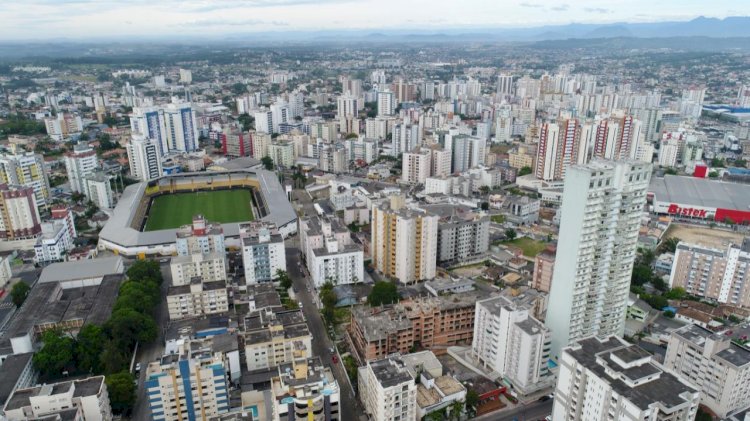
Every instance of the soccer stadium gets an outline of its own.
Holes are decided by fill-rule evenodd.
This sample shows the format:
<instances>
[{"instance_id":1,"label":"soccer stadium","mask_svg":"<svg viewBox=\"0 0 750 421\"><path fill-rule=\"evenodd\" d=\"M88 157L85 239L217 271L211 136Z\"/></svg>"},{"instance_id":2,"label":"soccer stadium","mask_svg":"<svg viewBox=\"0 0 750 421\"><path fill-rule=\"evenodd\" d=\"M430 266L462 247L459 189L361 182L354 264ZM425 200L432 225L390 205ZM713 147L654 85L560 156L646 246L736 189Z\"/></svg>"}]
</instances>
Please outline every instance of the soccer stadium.
<instances>
[{"instance_id":1,"label":"soccer stadium","mask_svg":"<svg viewBox=\"0 0 750 421\"><path fill-rule=\"evenodd\" d=\"M99 247L125 256L172 255L175 251L175 233L177 228L191 222L194 215L203 214L208 221L221 223L225 234L227 246L239 245L239 224L256 219L274 222L285 237L296 232L296 214L288 199L287 192L273 172L257 169L244 169L231 171L188 173L181 173L164 176L158 179L127 186L111 217L102 230L99 237Z\"/></svg>"}]
</instances>

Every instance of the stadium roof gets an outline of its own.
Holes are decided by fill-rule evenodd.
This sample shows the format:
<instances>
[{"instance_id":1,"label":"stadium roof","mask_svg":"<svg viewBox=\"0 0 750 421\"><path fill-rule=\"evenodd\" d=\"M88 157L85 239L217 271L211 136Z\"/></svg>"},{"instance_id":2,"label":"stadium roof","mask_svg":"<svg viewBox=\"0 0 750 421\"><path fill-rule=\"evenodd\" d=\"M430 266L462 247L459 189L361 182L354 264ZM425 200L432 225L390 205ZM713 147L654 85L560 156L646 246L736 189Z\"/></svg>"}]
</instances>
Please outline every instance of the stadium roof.
<instances>
[{"instance_id":1,"label":"stadium roof","mask_svg":"<svg viewBox=\"0 0 750 421\"><path fill-rule=\"evenodd\" d=\"M651 181L649 190L654 196L654 201L667 202L684 205L720 208L734 210L750 211L750 185L719 181L693 177L666 175L662 178L654 177Z\"/></svg>"},{"instance_id":2,"label":"stadium roof","mask_svg":"<svg viewBox=\"0 0 750 421\"><path fill-rule=\"evenodd\" d=\"M126 187L111 217L100 232L100 239L125 247L153 246L175 242L177 228L143 232L131 227L131 223L138 209L148 183L143 182ZM258 169L222 172L216 171L192 173L183 173L164 176L165 178L176 177L210 177L225 173L253 173L259 182L261 195L268 209L267 214L261 220L275 223L279 228L297 220L296 212L287 199L286 192L274 172ZM225 235L230 237L239 235L239 222L221 224Z\"/></svg>"}]
</instances>

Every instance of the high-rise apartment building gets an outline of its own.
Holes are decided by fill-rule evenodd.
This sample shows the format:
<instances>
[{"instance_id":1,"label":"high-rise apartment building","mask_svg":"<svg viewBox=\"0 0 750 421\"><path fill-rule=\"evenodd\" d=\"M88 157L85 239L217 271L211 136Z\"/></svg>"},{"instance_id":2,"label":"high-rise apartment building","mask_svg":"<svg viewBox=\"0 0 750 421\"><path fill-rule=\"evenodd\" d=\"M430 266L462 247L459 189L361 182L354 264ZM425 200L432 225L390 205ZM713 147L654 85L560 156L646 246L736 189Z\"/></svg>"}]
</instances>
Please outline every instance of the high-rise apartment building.
<instances>
[{"instance_id":1,"label":"high-rise apartment building","mask_svg":"<svg viewBox=\"0 0 750 421\"><path fill-rule=\"evenodd\" d=\"M226 367L223 352L211 352L211 349L191 349L187 346L175 353L166 355L148 365L144 385L146 389L151 413L151 420L159 421L209 420L229 411L228 383Z\"/></svg>"},{"instance_id":2,"label":"high-rise apartment building","mask_svg":"<svg viewBox=\"0 0 750 421\"><path fill-rule=\"evenodd\" d=\"M75 114L63 113L58 113L57 116L46 118L44 120L46 131L49 137L56 141L60 142L73 136L80 135L83 129L83 123L81 117Z\"/></svg>"},{"instance_id":3,"label":"high-rise apartment building","mask_svg":"<svg viewBox=\"0 0 750 421\"><path fill-rule=\"evenodd\" d=\"M377 116L389 116L395 114L396 102L393 92L386 90L384 91L379 91L377 94Z\"/></svg>"},{"instance_id":4,"label":"high-rise apartment building","mask_svg":"<svg viewBox=\"0 0 750 421\"><path fill-rule=\"evenodd\" d=\"M128 158L130 167L130 172L133 177L142 181L149 181L158 178L162 176L162 167L158 144L150 138L144 137L138 135L134 135L127 147Z\"/></svg>"},{"instance_id":5,"label":"high-rise apartment building","mask_svg":"<svg viewBox=\"0 0 750 421\"><path fill-rule=\"evenodd\" d=\"M417 403L417 388L414 379L401 359L397 355L380 360L368 362L364 367L360 367L358 371L358 387L360 398L369 417L373 421L404 421L416 419Z\"/></svg>"},{"instance_id":6,"label":"high-rise apartment building","mask_svg":"<svg viewBox=\"0 0 750 421\"><path fill-rule=\"evenodd\" d=\"M46 207L50 198L50 188L47 173L42 155L37 154L30 152L25 153L10 153L0 154L0 183L18 186L32 187L36 202L38 206Z\"/></svg>"},{"instance_id":7,"label":"high-rise apartment building","mask_svg":"<svg viewBox=\"0 0 750 421\"><path fill-rule=\"evenodd\" d=\"M295 155L295 151L294 144L290 142L278 142L274 141L269 146L269 153L268 155L273 161L276 166L287 168L293 168L296 156Z\"/></svg>"},{"instance_id":8,"label":"high-rise apartment building","mask_svg":"<svg viewBox=\"0 0 750 421\"><path fill-rule=\"evenodd\" d=\"M438 231L437 261L448 265L471 261L482 258L489 249L490 218L487 214L473 212L457 206L449 205L428 206L428 210L440 216Z\"/></svg>"},{"instance_id":9,"label":"high-rise apartment building","mask_svg":"<svg viewBox=\"0 0 750 421\"><path fill-rule=\"evenodd\" d=\"M730 336L713 332L698 326L689 324L672 332L669 340L664 362L665 367L671 370L696 386L700 392L701 402L723 419L733 412L750 407L750 349L733 343Z\"/></svg>"},{"instance_id":10,"label":"high-rise apartment building","mask_svg":"<svg viewBox=\"0 0 750 421\"><path fill-rule=\"evenodd\" d=\"M257 132L261 132L269 134L269 135L273 133L273 113L269 110L254 113L255 129Z\"/></svg>"},{"instance_id":11,"label":"high-rise apartment building","mask_svg":"<svg viewBox=\"0 0 750 421\"><path fill-rule=\"evenodd\" d=\"M187 84L193 83L192 82L192 73L190 69L181 69L183 68L179 69L179 73L180 83Z\"/></svg>"},{"instance_id":12,"label":"high-rise apartment building","mask_svg":"<svg viewBox=\"0 0 750 421\"><path fill-rule=\"evenodd\" d=\"M548 245L545 249L535 257L534 270L531 285L536 290L549 293L552 283L556 252L556 246L552 245Z\"/></svg>"},{"instance_id":13,"label":"high-rise apartment building","mask_svg":"<svg viewBox=\"0 0 750 421\"><path fill-rule=\"evenodd\" d=\"M517 392L527 394L549 385L551 374L548 367L550 339L550 332L541 322L532 317L530 308L518 305L505 296L498 296L476 302L474 331L471 350L472 354L485 368L509 380Z\"/></svg>"},{"instance_id":14,"label":"high-rise apartment building","mask_svg":"<svg viewBox=\"0 0 750 421\"><path fill-rule=\"evenodd\" d=\"M579 154L584 152L579 150L579 143L581 135L580 126L577 120L573 119L563 120L556 123L544 123L540 130L537 152L535 173L537 178L545 181L562 180L565 176L566 172L570 166L577 164Z\"/></svg>"},{"instance_id":15,"label":"high-rise apartment building","mask_svg":"<svg viewBox=\"0 0 750 421\"><path fill-rule=\"evenodd\" d=\"M349 230L337 218L315 217L299 219L300 248L304 254L306 264L314 286L319 289L324 283L331 281L334 285L349 284L363 281L364 259L362 248L353 241Z\"/></svg>"},{"instance_id":16,"label":"high-rise apartment building","mask_svg":"<svg viewBox=\"0 0 750 421\"><path fill-rule=\"evenodd\" d=\"M228 129L220 136L222 148L222 153L227 156L234 157L246 157L252 155L252 136L250 132L242 132L241 130L232 128L234 129Z\"/></svg>"},{"instance_id":17,"label":"high-rise apartment building","mask_svg":"<svg viewBox=\"0 0 750 421\"><path fill-rule=\"evenodd\" d=\"M452 172L464 172L471 168L484 163L486 154L486 140L478 137L470 136L463 134L450 136L452 159ZM446 139L446 144L450 141Z\"/></svg>"},{"instance_id":18,"label":"high-rise apartment building","mask_svg":"<svg viewBox=\"0 0 750 421\"><path fill-rule=\"evenodd\" d=\"M430 147L432 167L430 171L430 176L437 177L446 177L450 175L451 171L452 157L450 152L442 148L433 145Z\"/></svg>"},{"instance_id":19,"label":"high-rise apartment building","mask_svg":"<svg viewBox=\"0 0 750 421\"><path fill-rule=\"evenodd\" d=\"M271 379L271 387L276 407L274 421L336 421L342 419L340 408L340 390L337 382L332 373L331 368L323 365L320 357L308 358L300 357L289 363L284 363L278 367L278 376Z\"/></svg>"},{"instance_id":20,"label":"high-rise apartment building","mask_svg":"<svg viewBox=\"0 0 750 421\"><path fill-rule=\"evenodd\" d=\"M498 95L502 95L506 96L512 94L513 86L513 76L508 74L503 73L497 76L497 82L496 91Z\"/></svg>"},{"instance_id":21,"label":"high-rise apartment building","mask_svg":"<svg viewBox=\"0 0 750 421\"><path fill-rule=\"evenodd\" d=\"M195 111L190 103L170 103L163 108L164 116L164 120L166 128L167 151L191 152L199 148L198 139L198 130Z\"/></svg>"},{"instance_id":22,"label":"high-rise apartment building","mask_svg":"<svg viewBox=\"0 0 750 421\"><path fill-rule=\"evenodd\" d=\"M286 269L286 258L283 238L274 224L258 221L240 224L240 234L244 271L246 284L250 285L262 282L269 282L277 278L277 271Z\"/></svg>"},{"instance_id":23,"label":"high-rise apartment building","mask_svg":"<svg viewBox=\"0 0 750 421\"><path fill-rule=\"evenodd\" d=\"M550 301L545 322L552 332L552 358L560 357L561 349L578 340L593 335L602 336L623 335L630 283L640 225L651 173L651 164L632 161L610 161L594 160L588 164L569 168L565 178L562 202L559 244L565 247L558 247L550 293L555 299Z\"/></svg>"},{"instance_id":24,"label":"high-rise apartment building","mask_svg":"<svg viewBox=\"0 0 750 421\"><path fill-rule=\"evenodd\" d=\"M253 311L243 319L246 367L249 371L264 370L292 362L301 358L312 358L312 338L301 309L289 310L278 307L267 307Z\"/></svg>"},{"instance_id":25,"label":"high-rise apartment building","mask_svg":"<svg viewBox=\"0 0 750 421\"><path fill-rule=\"evenodd\" d=\"M407 283L434 278L435 274L437 254L437 232L439 217L417 208L408 208L404 203L404 198L400 196L392 196L389 203L385 203L372 207L372 235L371 252L376 269L387 276L395 278L403 283Z\"/></svg>"},{"instance_id":26,"label":"high-rise apartment building","mask_svg":"<svg viewBox=\"0 0 750 421\"><path fill-rule=\"evenodd\" d=\"M403 153L402 158L402 180L404 183L415 184L424 184L427 177L431 175L432 164L431 160L432 154L430 150L422 148Z\"/></svg>"},{"instance_id":27,"label":"high-rise apartment building","mask_svg":"<svg viewBox=\"0 0 750 421\"><path fill-rule=\"evenodd\" d=\"M409 123L403 120L402 122L395 124L392 131L392 156L397 156L402 153L413 150L422 144L419 125Z\"/></svg>"},{"instance_id":28,"label":"high-rise apartment building","mask_svg":"<svg viewBox=\"0 0 750 421\"><path fill-rule=\"evenodd\" d=\"M87 186L84 178L98 169L98 160L95 151L85 143L79 143L74 146L73 151L66 153L64 159L67 174L70 185L72 191L80 193L88 196Z\"/></svg>"},{"instance_id":29,"label":"high-rise apartment building","mask_svg":"<svg viewBox=\"0 0 750 421\"><path fill-rule=\"evenodd\" d=\"M88 199L101 209L110 209L114 208L114 197L110 181L110 177L102 171L96 171L84 177Z\"/></svg>"},{"instance_id":30,"label":"high-rise apartment building","mask_svg":"<svg viewBox=\"0 0 750 421\"><path fill-rule=\"evenodd\" d=\"M0 184L0 240L5 241L34 238L41 234L42 229L40 216L36 202L33 187L12 187L5 184Z\"/></svg>"},{"instance_id":31,"label":"high-rise apartment building","mask_svg":"<svg viewBox=\"0 0 750 421\"><path fill-rule=\"evenodd\" d=\"M671 373L658 363L650 353L617 337L612 336L607 338L588 338L564 349L560 360L558 379L555 392L552 416L552 421L594 421L609 420L632 421L654 420L691 421L695 419L700 401L700 396L697 390L689 383Z\"/></svg>"},{"instance_id":32,"label":"high-rise apartment building","mask_svg":"<svg viewBox=\"0 0 750 421\"><path fill-rule=\"evenodd\" d=\"M671 288L680 287L685 289L688 294L706 298L721 303L742 307L750 307L750 252L735 245L730 245L724 250L716 249L711 247L681 242L676 247L669 283Z\"/></svg>"},{"instance_id":33,"label":"high-rise apartment building","mask_svg":"<svg viewBox=\"0 0 750 421\"><path fill-rule=\"evenodd\" d=\"M634 159L641 136L641 122L630 115L626 115L618 118L614 117L600 120L596 127L593 146L593 157L600 158L617 160L628 159Z\"/></svg>"}]
</instances>

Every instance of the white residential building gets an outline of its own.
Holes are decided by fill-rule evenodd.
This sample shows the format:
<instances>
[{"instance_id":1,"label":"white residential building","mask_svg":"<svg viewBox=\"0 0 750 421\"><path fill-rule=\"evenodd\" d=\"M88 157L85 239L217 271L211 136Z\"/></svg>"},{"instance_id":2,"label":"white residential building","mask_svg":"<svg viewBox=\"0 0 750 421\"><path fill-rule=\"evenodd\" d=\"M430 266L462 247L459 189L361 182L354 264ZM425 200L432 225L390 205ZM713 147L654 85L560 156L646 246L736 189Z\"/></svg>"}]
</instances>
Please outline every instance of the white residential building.
<instances>
[{"instance_id":1,"label":"white residential building","mask_svg":"<svg viewBox=\"0 0 750 421\"><path fill-rule=\"evenodd\" d=\"M307 267L315 287L319 288L329 280L335 285L348 284L364 281L364 259L362 247L353 242L348 229L340 224L336 218L311 217L299 220L300 248L304 254Z\"/></svg>"},{"instance_id":2,"label":"white residential building","mask_svg":"<svg viewBox=\"0 0 750 421\"><path fill-rule=\"evenodd\" d=\"M286 271L286 258L283 238L274 224L258 221L240 224L240 232L245 280L246 284L250 285L262 282L269 282L277 278L278 270Z\"/></svg>"},{"instance_id":3,"label":"white residential building","mask_svg":"<svg viewBox=\"0 0 750 421\"><path fill-rule=\"evenodd\" d=\"M32 388L16 390L8 399L3 410L5 419L12 420L47 419L64 419L90 421L107 421L112 420L112 415L107 387L104 376L98 376L80 380L66 381L38 386Z\"/></svg>"},{"instance_id":4,"label":"white residential building","mask_svg":"<svg viewBox=\"0 0 750 421\"><path fill-rule=\"evenodd\" d=\"M65 113L58 113L57 116L46 118L44 120L46 131L49 137L58 142L60 142L71 137L80 135L83 129L83 123L81 117L77 115Z\"/></svg>"},{"instance_id":5,"label":"white residential building","mask_svg":"<svg viewBox=\"0 0 750 421\"><path fill-rule=\"evenodd\" d=\"M254 113L255 129L257 132L261 132L271 135L273 132L273 113L269 110Z\"/></svg>"},{"instance_id":6,"label":"white residential building","mask_svg":"<svg viewBox=\"0 0 750 421\"><path fill-rule=\"evenodd\" d=\"M477 302L474 323L474 333L472 343L472 354L486 368L510 380L515 390L524 395L549 385L550 374L547 364L549 359L550 331L530 314L533 310L517 304L502 295Z\"/></svg>"},{"instance_id":7,"label":"white residential building","mask_svg":"<svg viewBox=\"0 0 750 421\"><path fill-rule=\"evenodd\" d=\"M109 176L105 173L101 171L97 171L86 176L85 180L87 195L88 199L101 209L110 209L114 208L114 198Z\"/></svg>"},{"instance_id":8,"label":"white residential building","mask_svg":"<svg viewBox=\"0 0 750 421\"><path fill-rule=\"evenodd\" d=\"M690 324L671 332L664 362L665 367L680 375L686 380L697 386L700 392L701 403L709 408L722 419L735 411L750 408L750 349L733 343L730 336L710 331L696 325Z\"/></svg>"},{"instance_id":9,"label":"white residential building","mask_svg":"<svg viewBox=\"0 0 750 421\"><path fill-rule=\"evenodd\" d=\"M623 334L632 269L635 260L637 241L651 173L651 164L634 161L613 161L594 160L587 165L569 167L564 182L559 241L564 247L558 247L550 296L555 297L550 303L546 315L546 324L552 332L552 358L557 358L564 347L578 340L592 335L605 336Z\"/></svg>"},{"instance_id":10,"label":"white residential building","mask_svg":"<svg viewBox=\"0 0 750 421\"><path fill-rule=\"evenodd\" d=\"M65 260L66 253L74 248L74 240L77 236L74 224L73 213L67 208L58 208L52 210L52 218L49 222L41 223L41 236L38 237L34 247L35 255L34 261L37 263L47 263Z\"/></svg>"},{"instance_id":11,"label":"white residential building","mask_svg":"<svg viewBox=\"0 0 750 421\"><path fill-rule=\"evenodd\" d=\"M397 355L389 358L368 362L366 366L360 367L358 371L358 383L359 397L370 420L375 421L408 421L417 419L417 387L414 379L401 359Z\"/></svg>"},{"instance_id":12,"label":"white residential building","mask_svg":"<svg viewBox=\"0 0 750 421\"><path fill-rule=\"evenodd\" d=\"M198 139L198 130L195 111L190 103L170 103L163 108L166 133L167 151L192 152L199 148Z\"/></svg>"},{"instance_id":13,"label":"white residential building","mask_svg":"<svg viewBox=\"0 0 750 421\"><path fill-rule=\"evenodd\" d=\"M433 153L428 149L416 149L409 152L404 152L402 158L402 181L411 184L424 184L427 177L429 177L431 172L432 166L431 158Z\"/></svg>"},{"instance_id":14,"label":"white residential building","mask_svg":"<svg viewBox=\"0 0 750 421\"><path fill-rule=\"evenodd\" d=\"M146 182L162 176L161 156L159 150L159 146L153 139L134 135L127 147L128 158L130 167L130 174L135 178Z\"/></svg>"},{"instance_id":15,"label":"white residential building","mask_svg":"<svg viewBox=\"0 0 750 421\"><path fill-rule=\"evenodd\" d=\"M205 254L198 253L187 256L176 256L171 259L170 267L172 278L172 286L178 286L189 285L194 277L198 277L202 278L203 282L212 282L227 280L225 253L221 252L213 252Z\"/></svg>"},{"instance_id":16,"label":"white residential building","mask_svg":"<svg viewBox=\"0 0 750 421\"><path fill-rule=\"evenodd\" d=\"M64 160L67 174L72 192L77 192L88 196L88 192L85 178L97 170L99 165L96 152L85 143L80 143L75 145L73 151L65 154Z\"/></svg>"},{"instance_id":17,"label":"white residential building","mask_svg":"<svg viewBox=\"0 0 750 421\"><path fill-rule=\"evenodd\" d=\"M451 194L452 190L452 185L453 177L447 177L443 176L441 177L427 177L425 180L425 194L443 194L447 195Z\"/></svg>"},{"instance_id":18,"label":"white residential building","mask_svg":"<svg viewBox=\"0 0 750 421\"><path fill-rule=\"evenodd\" d=\"M658 158L658 162L660 166L667 167L675 167L677 164L677 159L679 155L680 149L679 143L677 139L670 138L661 141Z\"/></svg>"},{"instance_id":19,"label":"white residential building","mask_svg":"<svg viewBox=\"0 0 750 421\"><path fill-rule=\"evenodd\" d=\"M170 320L200 317L213 314L224 313L229 310L228 301L227 285L225 281L216 281L206 282L200 277L193 277L187 284L178 286L175 284L167 290L167 307Z\"/></svg>"},{"instance_id":20,"label":"white residential building","mask_svg":"<svg viewBox=\"0 0 750 421\"><path fill-rule=\"evenodd\" d=\"M312 338L301 310L281 310L269 308L264 308L252 312L244 318L244 336L246 365L249 371L264 370L294 361L295 359L312 357L312 349L311 344Z\"/></svg>"},{"instance_id":21,"label":"white residential building","mask_svg":"<svg viewBox=\"0 0 750 421\"><path fill-rule=\"evenodd\" d=\"M190 69L180 69L179 71L180 83L187 84L193 83L192 82L192 73Z\"/></svg>"},{"instance_id":22,"label":"white residential building","mask_svg":"<svg viewBox=\"0 0 750 421\"><path fill-rule=\"evenodd\" d=\"M691 421L695 419L700 399L698 391L690 384L666 370L647 351L614 336L606 338L588 338L564 349L560 359L558 379L554 397L552 421L599 421L603 420L636 421L656 420Z\"/></svg>"},{"instance_id":23,"label":"white residential building","mask_svg":"<svg viewBox=\"0 0 750 421\"><path fill-rule=\"evenodd\" d=\"M396 99L394 93L386 90L377 93L377 116L389 116L395 114L396 103Z\"/></svg>"}]
</instances>

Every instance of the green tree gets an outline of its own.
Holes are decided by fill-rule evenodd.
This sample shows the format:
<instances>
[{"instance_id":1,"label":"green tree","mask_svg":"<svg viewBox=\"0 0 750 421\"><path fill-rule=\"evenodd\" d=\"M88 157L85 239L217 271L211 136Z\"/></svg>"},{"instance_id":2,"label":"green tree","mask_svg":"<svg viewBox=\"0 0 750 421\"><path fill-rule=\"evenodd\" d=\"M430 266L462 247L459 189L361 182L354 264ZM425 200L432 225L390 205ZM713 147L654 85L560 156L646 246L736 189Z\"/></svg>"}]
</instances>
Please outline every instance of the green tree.
<instances>
[{"instance_id":1,"label":"green tree","mask_svg":"<svg viewBox=\"0 0 750 421\"><path fill-rule=\"evenodd\" d=\"M716 171L710 171L708 175L709 178L717 178L719 177L719 173Z\"/></svg>"},{"instance_id":2,"label":"green tree","mask_svg":"<svg viewBox=\"0 0 750 421\"><path fill-rule=\"evenodd\" d=\"M666 252L675 253L677 245L681 241L679 238L675 237L671 237L667 239L666 239L661 243L659 247L659 251L663 253Z\"/></svg>"},{"instance_id":3,"label":"green tree","mask_svg":"<svg viewBox=\"0 0 750 421\"><path fill-rule=\"evenodd\" d=\"M270 171L274 169L274 164L273 159L267 156L261 159L261 161L265 169Z\"/></svg>"},{"instance_id":4,"label":"green tree","mask_svg":"<svg viewBox=\"0 0 750 421\"><path fill-rule=\"evenodd\" d=\"M248 131L246 130L250 130L254 128L254 117L246 113L244 113L238 116L238 120L242 126L243 130Z\"/></svg>"},{"instance_id":5,"label":"green tree","mask_svg":"<svg viewBox=\"0 0 750 421\"><path fill-rule=\"evenodd\" d=\"M465 402L463 401L455 401L450 407L450 418L455 420L460 421L461 415L463 413Z\"/></svg>"},{"instance_id":6,"label":"green tree","mask_svg":"<svg viewBox=\"0 0 750 421\"><path fill-rule=\"evenodd\" d=\"M667 175L677 175L678 173L676 169L672 168L668 168L664 170L664 174Z\"/></svg>"},{"instance_id":7,"label":"green tree","mask_svg":"<svg viewBox=\"0 0 750 421\"><path fill-rule=\"evenodd\" d=\"M22 281L17 283L12 287L11 292L11 299L14 305L19 309L27 297L30 290L30 286Z\"/></svg>"},{"instance_id":8,"label":"green tree","mask_svg":"<svg viewBox=\"0 0 750 421\"><path fill-rule=\"evenodd\" d=\"M653 308L660 311L665 307L669 306L668 300L662 296L658 295L651 295L645 294L640 297L646 302Z\"/></svg>"},{"instance_id":9,"label":"green tree","mask_svg":"<svg viewBox=\"0 0 750 421\"><path fill-rule=\"evenodd\" d=\"M76 365L78 369L88 373L97 373L101 372L101 355L103 351L106 338L101 327L93 324L88 324L81 329L77 336L75 346L75 353Z\"/></svg>"},{"instance_id":10,"label":"green tree","mask_svg":"<svg viewBox=\"0 0 750 421\"><path fill-rule=\"evenodd\" d=\"M532 173L532 168L529 166L524 166L518 171L517 176L524 176Z\"/></svg>"},{"instance_id":11,"label":"green tree","mask_svg":"<svg viewBox=\"0 0 750 421\"><path fill-rule=\"evenodd\" d=\"M136 394L133 375L127 371L122 371L117 373L111 374L106 377L106 383L110 401L111 407L114 412L119 414L126 413L131 410L135 402Z\"/></svg>"},{"instance_id":12,"label":"green tree","mask_svg":"<svg viewBox=\"0 0 750 421\"><path fill-rule=\"evenodd\" d=\"M356 139L360 136L356 133L348 133L345 138L346 139Z\"/></svg>"},{"instance_id":13,"label":"green tree","mask_svg":"<svg viewBox=\"0 0 750 421\"><path fill-rule=\"evenodd\" d=\"M474 389L468 389L466 396L465 404L467 412L471 418L476 414L476 412L479 402L479 395Z\"/></svg>"},{"instance_id":14,"label":"green tree","mask_svg":"<svg viewBox=\"0 0 750 421\"><path fill-rule=\"evenodd\" d=\"M653 275L652 271L650 267L642 264L636 264L633 269L631 280L632 284L639 286L643 285L652 281Z\"/></svg>"},{"instance_id":15,"label":"green tree","mask_svg":"<svg viewBox=\"0 0 750 421\"><path fill-rule=\"evenodd\" d=\"M747 166L747 161L743 159L736 159L733 164L736 167L746 168Z\"/></svg>"},{"instance_id":16,"label":"green tree","mask_svg":"<svg viewBox=\"0 0 750 421\"><path fill-rule=\"evenodd\" d=\"M489 210L489 203L487 202L482 202L480 208L483 210Z\"/></svg>"},{"instance_id":17,"label":"green tree","mask_svg":"<svg viewBox=\"0 0 750 421\"><path fill-rule=\"evenodd\" d=\"M327 323L334 326L336 325L335 308L338 298L334 290L334 284L330 281L328 281L322 285L319 294L320 300L323 305L322 314Z\"/></svg>"},{"instance_id":18,"label":"green tree","mask_svg":"<svg viewBox=\"0 0 750 421\"><path fill-rule=\"evenodd\" d=\"M118 341L111 339L113 340L108 340L103 344L103 348L99 362L101 368L105 374L110 374L119 372L128 368L129 359L125 349L118 344Z\"/></svg>"},{"instance_id":19,"label":"green tree","mask_svg":"<svg viewBox=\"0 0 750 421\"><path fill-rule=\"evenodd\" d=\"M711 161L711 165L709 165L713 168L721 168L725 167L725 164L723 159L719 158L713 158Z\"/></svg>"},{"instance_id":20,"label":"green tree","mask_svg":"<svg viewBox=\"0 0 750 421\"><path fill-rule=\"evenodd\" d=\"M147 279L153 280L157 282L157 284L161 284L162 278L160 267L158 262L154 260L137 260L127 271L127 275L129 279L139 281Z\"/></svg>"},{"instance_id":21,"label":"green tree","mask_svg":"<svg viewBox=\"0 0 750 421\"><path fill-rule=\"evenodd\" d=\"M674 312L670 310L667 310L663 312L663 315L668 318L673 318L675 317L675 313Z\"/></svg>"},{"instance_id":22,"label":"green tree","mask_svg":"<svg viewBox=\"0 0 750 421\"><path fill-rule=\"evenodd\" d=\"M104 328L109 332L110 336L118 341L125 347L130 348L136 341L145 342L153 341L157 336L157 327L153 318L143 314L133 309L125 308L114 311Z\"/></svg>"},{"instance_id":23,"label":"green tree","mask_svg":"<svg viewBox=\"0 0 750 421\"><path fill-rule=\"evenodd\" d=\"M122 309L132 309L143 314L150 314L158 303L159 297L159 290L154 281L148 280L142 282L128 281L121 286L117 300L112 312Z\"/></svg>"},{"instance_id":24,"label":"green tree","mask_svg":"<svg viewBox=\"0 0 750 421\"><path fill-rule=\"evenodd\" d=\"M681 300L685 298L687 294L686 290L684 288L680 287L675 287L670 290L664 294L664 297L668 299L675 300Z\"/></svg>"},{"instance_id":25,"label":"green tree","mask_svg":"<svg viewBox=\"0 0 750 421\"><path fill-rule=\"evenodd\" d=\"M285 290L287 290L292 287L293 282L286 271L279 269L278 269L276 273L277 279L279 280L281 288Z\"/></svg>"},{"instance_id":26,"label":"green tree","mask_svg":"<svg viewBox=\"0 0 750 421\"><path fill-rule=\"evenodd\" d=\"M43 348L33 356L33 365L42 375L48 378L56 378L61 375L63 370L72 366L74 359L74 347L75 343L73 339L59 331L55 330L49 330L42 335Z\"/></svg>"},{"instance_id":27,"label":"green tree","mask_svg":"<svg viewBox=\"0 0 750 421\"><path fill-rule=\"evenodd\" d=\"M380 305L397 303L400 298L398 292L397 287L394 283L385 281L379 281L374 284L373 288L368 296L368 302L370 306L380 306Z\"/></svg>"},{"instance_id":28,"label":"green tree","mask_svg":"<svg viewBox=\"0 0 750 421\"><path fill-rule=\"evenodd\" d=\"M695 421L713 421L713 417L708 413L699 408L697 413L696 416Z\"/></svg>"},{"instance_id":29,"label":"green tree","mask_svg":"<svg viewBox=\"0 0 750 421\"><path fill-rule=\"evenodd\" d=\"M481 186L479 189L481 194L483 195L487 195L489 193L490 189L490 187L488 186Z\"/></svg>"},{"instance_id":30,"label":"green tree","mask_svg":"<svg viewBox=\"0 0 750 421\"><path fill-rule=\"evenodd\" d=\"M508 240L512 241L517 238L517 233L513 228L509 228L504 231L505 236Z\"/></svg>"}]
</instances>

